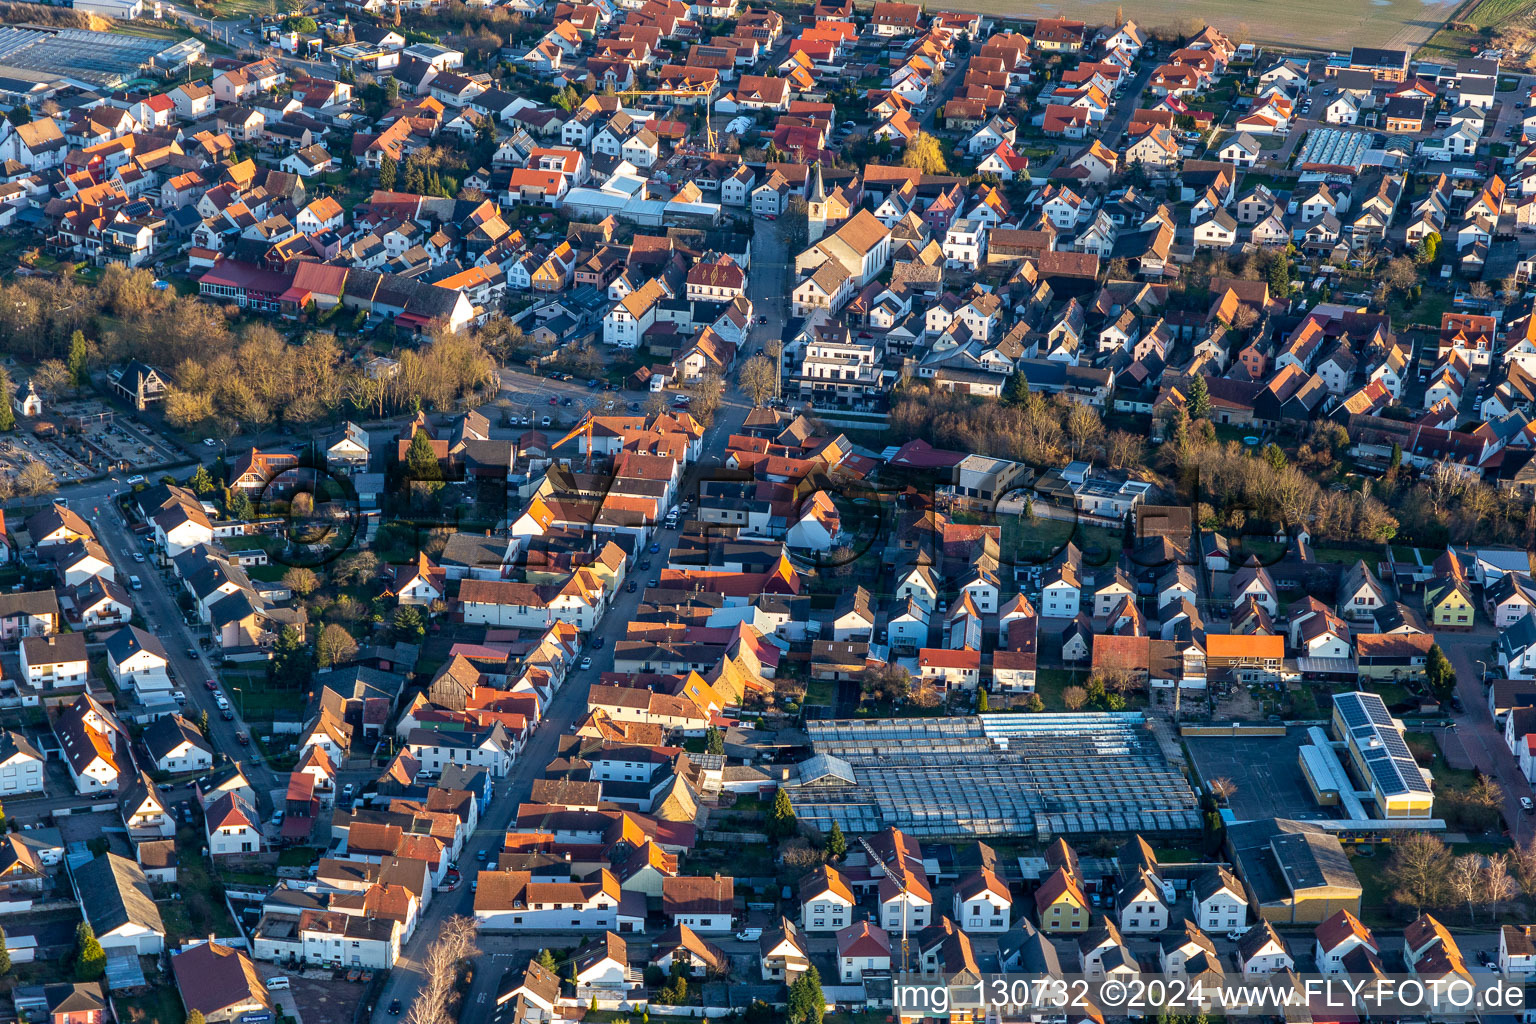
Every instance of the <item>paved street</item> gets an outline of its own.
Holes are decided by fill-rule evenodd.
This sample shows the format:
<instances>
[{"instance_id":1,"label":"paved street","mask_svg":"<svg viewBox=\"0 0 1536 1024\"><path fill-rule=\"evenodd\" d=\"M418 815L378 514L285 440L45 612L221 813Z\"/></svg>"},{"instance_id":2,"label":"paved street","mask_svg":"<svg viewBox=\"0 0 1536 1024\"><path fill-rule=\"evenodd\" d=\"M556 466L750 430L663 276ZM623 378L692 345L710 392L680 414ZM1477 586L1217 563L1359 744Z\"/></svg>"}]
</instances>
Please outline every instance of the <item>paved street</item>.
<instances>
[{"instance_id":1,"label":"paved street","mask_svg":"<svg viewBox=\"0 0 1536 1024\"><path fill-rule=\"evenodd\" d=\"M1462 747L1480 771L1497 779L1505 793L1504 818L1514 838L1523 842L1533 834L1536 818L1521 812L1519 797L1532 795L1532 789L1505 743L1502 730L1493 724L1483 684L1484 668L1479 659L1489 668L1488 678L1497 677L1498 669L1491 649L1495 631L1484 623L1476 633L1462 635L1438 633L1436 639L1456 670L1458 694L1466 710L1454 718Z\"/></svg>"},{"instance_id":2,"label":"paved street","mask_svg":"<svg viewBox=\"0 0 1536 1024\"><path fill-rule=\"evenodd\" d=\"M633 594L621 589L593 636L604 637L604 646L585 650L594 661L591 670L572 672L554 698L545 717L516 762L509 777L497 783L494 799L461 856L460 865L467 877L474 877L477 852L484 849L493 853L501 848L507 824L519 803L528 801L533 784L555 755L558 740L585 711L587 690L603 671L611 669L615 641L623 637L644 592L645 574L637 568L630 570L642 586ZM748 288L757 314L768 317L769 325L755 325L739 363L780 332L788 314L788 262L779 228L761 220L755 224L753 262ZM372 1016L378 1024L391 1020L387 1009L394 998L407 1010L421 984L421 959L441 924L450 914L473 914L473 894L465 884L457 892L436 894L382 991ZM538 937L487 936L473 985L459 1019L475 1023L486 1019L494 1005L494 992L502 974L526 952L535 951L547 944ZM704 432L701 460L690 469L681 493L694 494L700 476L719 466L726 439L741 428L749 406L732 379L713 424ZM655 536L664 552L653 557L651 575L658 571L677 531L658 530Z\"/></svg>"}]
</instances>

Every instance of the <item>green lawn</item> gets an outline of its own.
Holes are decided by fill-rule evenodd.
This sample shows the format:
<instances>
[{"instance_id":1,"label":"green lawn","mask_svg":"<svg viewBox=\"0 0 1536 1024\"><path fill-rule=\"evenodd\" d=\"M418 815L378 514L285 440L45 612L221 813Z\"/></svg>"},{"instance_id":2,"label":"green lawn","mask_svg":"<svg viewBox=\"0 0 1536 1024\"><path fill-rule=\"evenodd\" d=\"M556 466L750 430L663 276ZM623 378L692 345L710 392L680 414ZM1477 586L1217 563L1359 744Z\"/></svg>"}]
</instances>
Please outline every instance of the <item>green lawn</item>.
<instances>
[{"instance_id":1,"label":"green lawn","mask_svg":"<svg viewBox=\"0 0 1536 1024\"><path fill-rule=\"evenodd\" d=\"M804 700L804 704L810 705L831 707L835 703L838 684L832 680L814 679L808 681Z\"/></svg>"},{"instance_id":2,"label":"green lawn","mask_svg":"<svg viewBox=\"0 0 1536 1024\"><path fill-rule=\"evenodd\" d=\"M1405 733L1405 739L1419 764L1425 764L1425 754L1429 755L1428 763L1434 777L1436 790L1448 789L1470 791L1477 782L1476 770L1467 769L1463 770L1451 769L1440 752L1434 737L1431 733L1414 731Z\"/></svg>"},{"instance_id":3,"label":"green lawn","mask_svg":"<svg viewBox=\"0 0 1536 1024\"><path fill-rule=\"evenodd\" d=\"M1047 711L1057 711L1066 710L1062 695L1067 686L1082 685L1087 676L1086 670L1074 671L1066 669L1038 669L1036 677L1036 692L1041 698Z\"/></svg>"},{"instance_id":4,"label":"green lawn","mask_svg":"<svg viewBox=\"0 0 1536 1024\"><path fill-rule=\"evenodd\" d=\"M182 1024L186 1015L176 988L168 983L151 988L143 995L132 997L114 996L113 1000L118 1010L120 1024Z\"/></svg>"}]
</instances>

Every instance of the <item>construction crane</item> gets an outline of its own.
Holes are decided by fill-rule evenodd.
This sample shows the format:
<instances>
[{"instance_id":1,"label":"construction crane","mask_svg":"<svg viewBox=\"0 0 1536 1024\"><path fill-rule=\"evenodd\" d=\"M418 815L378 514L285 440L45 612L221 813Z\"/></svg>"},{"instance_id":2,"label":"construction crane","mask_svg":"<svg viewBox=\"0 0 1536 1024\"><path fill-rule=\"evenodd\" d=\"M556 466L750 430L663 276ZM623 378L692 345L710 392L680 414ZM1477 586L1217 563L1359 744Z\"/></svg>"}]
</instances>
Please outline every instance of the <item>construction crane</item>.
<instances>
[{"instance_id":1,"label":"construction crane","mask_svg":"<svg viewBox=\"0 0 1536 1024\"><path fill-rule=\"evenodd\" d=\"M885 871L886 876L894 881L902 895L909 898L911 895L904 882L904 871L898 873L883 859L876 854L868 842L861 835L857 840L873 864L879 863ZM910 905L904 902L901 911L901 931L900 948L902 973L907 973L909 968L908 916L910 912Z\"/></svg>"},{"instance_id":2,"label":"construction crane","mask_svg":"<svg viewBox=\"0 0 1536 1024\"><path fill-rule=\"evenodd\" d=\"M586 470L590 471L592 463L593 449L593 426L596 418L589 410L573 428L551 446L551 450L558 448L562 445L579 435L585 436L586 444Z\"/></svg>"},{"instance_id":3,"label":"construction crane","mask_svg":"<svg viewBox=\"0 0 1536 1024\"><path fill-rule=\"evenodd\" d=\"M713 92L701 92L696 89L629 89L616 92L620 98L645 96L686 97L697 99L702 96L705 101L705 116L706 145L709 152L717 151L718 137L712 126L712 114Z\"/></svg>"}]
</instances>

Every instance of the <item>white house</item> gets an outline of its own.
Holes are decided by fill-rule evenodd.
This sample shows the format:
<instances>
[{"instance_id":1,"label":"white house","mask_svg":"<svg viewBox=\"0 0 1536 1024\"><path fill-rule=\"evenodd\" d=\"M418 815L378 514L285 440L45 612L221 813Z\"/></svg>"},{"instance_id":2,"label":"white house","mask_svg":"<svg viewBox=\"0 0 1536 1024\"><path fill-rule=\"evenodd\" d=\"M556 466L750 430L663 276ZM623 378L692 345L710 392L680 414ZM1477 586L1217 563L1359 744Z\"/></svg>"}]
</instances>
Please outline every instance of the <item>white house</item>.
<instances>
[{"instance_id":1,"label":"white house","mask_svg":"<svg viewBox=\"0 0 1536 1024\"><path fill-rule=\"evenodd\" d=\"M179 714L161 715L144 730L142 742L156 768L163 772L176 773L207 770L213 766L213 746L192 723Z\"/></svg>"},{"instance_id":2,"label":"white house","mask_svg":"<svg viewBox=\"0 0 1536 1024\"><path fill-rule=\"evenodd\" d=\"M1221 934L1247 928L1248 905L1240 884L1225 868L1218 866L1201 874L1190 890L1195 921L1202 930L1212 934Z\"/></svg>"},{"instance_id":3,"label":"white house","mask_svg":"<svg viewBox=\"0 0 1536 1024\"><path fill-rule=\"evenodd\" d=\"M618 880L605 867L587 882L533 882L530 872L479 871L473 910L481 928L494 931L565 932L595 932L619 928L618 914L621 892Z\"/></svg>"},{"instance_id":4,"label":"white house","mask_svg":"<svg viewBox=\"0 0 1536 1024\"><path fill-rule=\"evenodd\" d=\"M1341 909L1315 928L1314 960L1318 971L1324 974L1337 974L1346 972L1343 962L1344 957L1357 948L1364 947L1371 955L1379 955L1380 949L1371 932L1348 909Z\"/></svg>"},{"instance_id":5,"label":"white house","mask_svg":"<svg viewBox=\"0 0 1536 1024\"><path fill-rule=\"evenodd\" d=\"M7 730L0 733L0 797L33 793L45 793L44 755L19 732Z\"/></svg>"},{"instance_id":6,"label":"white house","mask_svg":"<svg viewBox=\"0 0 1536 1024\"><path fill-rule=\"evenodd\" d=\"M217 857L249 855L261 852L263 840L259 817L253 805L237 794L227 793L211 803L205 812L205 831L210 855Z\"/></svg>"},{"instance_id":7,"label":"white house","mask_svg":"<svg viewBox=\"0 0 1536 1024\"><path fill-rule=\"evenodd\" d=\"M168 673L168 655L159 638L131 624L109 635L106 641L107 666L110 675L120 688L138 691L170 689L171 683Z\"/></svg>"},{"instance_id":8,"label":"white house","mask_svg":"<svg viewBox=\"0 0 1536 1024\"><path fill-rule=\"evenodd\" d=\"M982 868L961 879L956 885L953 898L953 919L967 932L1006 932L1010 925L1012 899L1007 886L994 870Z\"/></svg>"},{"instance_id":9,"label":"white house","mask_svg":"<svg viewBox=\"0 0 1536 1024\"><path fill-rule=\"evenodd\" d=\"M851 889L836 869L824 865L799 883L799 894L801 905L801 928L808 932L838 931L849 925L853 920L857 902Z\"/></svg>"},{"instance_id":10,"label":"white house","mask_svg":"<svg viewBox=\"0 0 1536 1024\"><path fill-rule=\"evenodd\" d=\"M1246 932L1238 942L1237 959L1245 975L1268 974L1294 970L1295 964L1284 943L1269 922L1261 920Z\"/></svg>"},{"instance_id":11,"label":"white house","mask_svg":"<svg viewBox=\"0 0 1536 1024\"><path fill-rule=\"evenodd\" d=\"M1156 934L1168 927L1169 909L1161 881L1152 871L1142 868L1126 878L1118 888L1116 894L1120 931L1125 934Z\"/></svg>"}]
</instances>

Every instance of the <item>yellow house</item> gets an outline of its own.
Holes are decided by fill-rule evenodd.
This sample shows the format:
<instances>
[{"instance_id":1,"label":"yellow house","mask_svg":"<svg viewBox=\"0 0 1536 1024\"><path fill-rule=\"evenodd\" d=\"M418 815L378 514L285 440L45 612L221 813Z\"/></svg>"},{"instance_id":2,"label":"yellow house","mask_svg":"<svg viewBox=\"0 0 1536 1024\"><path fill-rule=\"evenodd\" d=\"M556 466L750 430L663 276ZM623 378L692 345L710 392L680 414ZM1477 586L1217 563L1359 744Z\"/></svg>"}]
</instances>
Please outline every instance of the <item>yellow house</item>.
<instances>
[{"instance_id":1,"label":"yellow house","mask_svg":"<svg viewBox=\"0 0 1536 1024\"><path fill-rule=\"evenodd\" d=\"M1041 885L1035 894L1036 907L1042 933L1050 935L1061 934L1079 934L1087 931L1091 916L1089 903L1076 879L1063 868L1058 867Z\"/></svg>"},{"instance_id":2,"label":"yellow house","mask_svg":"<svg viewBox=\"0 0 1536 1024\"><path fill-rule=\"evenodd\" d=\"M1470 631L1473 627L1475 618L1475 608L1470 590L1464 580L1455 576L1449 576L1433 581L1425 590L1425 605L1431 625L1437 629Z\"/></svg>"}]
</instances>

